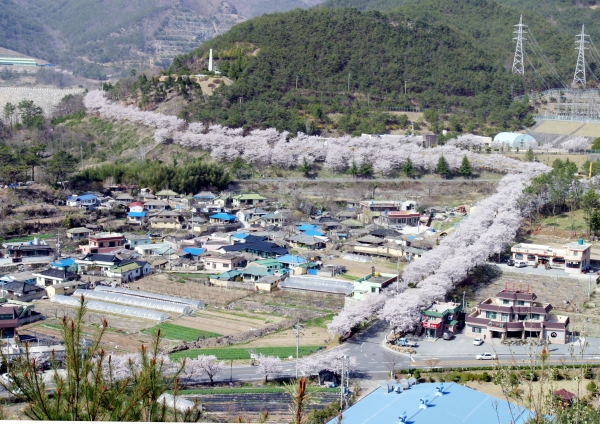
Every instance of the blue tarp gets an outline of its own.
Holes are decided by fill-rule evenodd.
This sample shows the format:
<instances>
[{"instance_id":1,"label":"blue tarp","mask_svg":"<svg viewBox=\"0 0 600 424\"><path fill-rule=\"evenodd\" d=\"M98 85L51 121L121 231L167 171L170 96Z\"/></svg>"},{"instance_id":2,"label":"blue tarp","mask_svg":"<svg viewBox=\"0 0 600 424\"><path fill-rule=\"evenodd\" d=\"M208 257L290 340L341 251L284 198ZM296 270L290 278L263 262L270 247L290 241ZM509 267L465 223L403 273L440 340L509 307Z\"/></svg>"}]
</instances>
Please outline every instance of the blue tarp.
<instances>
[{"instance_id":1,"label":"blue tarp","mask_svg":"<svg viewBox=\"0 0 600 424\"><path fill-rule=\"evenodd\" d=\"M54 262L50 264L50 266L55 267L67 267L71 266L76 263L75 262L72 258L68 258L60 260Z\"/></svg>"}]
</instances>

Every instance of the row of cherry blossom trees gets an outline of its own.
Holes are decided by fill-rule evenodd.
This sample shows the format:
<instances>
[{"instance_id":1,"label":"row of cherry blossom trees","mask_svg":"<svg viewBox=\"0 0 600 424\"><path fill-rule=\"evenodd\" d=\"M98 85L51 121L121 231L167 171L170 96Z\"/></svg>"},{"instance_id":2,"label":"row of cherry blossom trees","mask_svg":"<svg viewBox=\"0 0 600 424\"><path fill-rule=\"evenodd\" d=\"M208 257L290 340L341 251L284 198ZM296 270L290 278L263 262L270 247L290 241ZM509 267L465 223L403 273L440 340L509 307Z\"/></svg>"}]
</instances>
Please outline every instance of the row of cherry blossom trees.
<instances>
[{"instance_id":1,"label":"row of cherry blossom trees","mask_svg":"<svg viewBox=\"0 0 600 424\"><path fill-rule=\"evenodd\" d=\"M446 294L458 283L464 279L471 270L485 263L490 256L504 251L507 245L512 242L522 222L523 211L519 200L524 189L532 178L550 169L541 164L520 162L522 172L507 175L501 179L496 194L478 203L474 211L468 218L464 219L454 232L442 239L438 247L425 253L421 258L410 263L404 270L402 283L376 296L370 296L355 304L344 308L327 327L331 334L343 334L351 330L359 323L376 314L393 325L399 333L414 330L420 321L420 309L427 306L436 300L443 300ZM415 287L408 290L408 283Z\"/></svg>"},{"instance_id":2,"label":"row of cherry blossom trees","mask_svg":"<svg viewBox=\"0 0 600 424\"><path fill-rule=\"evenodd\" d=\"M589 149L591 145L590 141L585 137L580 136L576 136L564 142L559 145L564 149L570 151L584 151Z\"/></svg>"},{"instance_id":3,"label":"row of cherry blossom trees","mask_svg":"<svg viewBox=\"0 0 600 424\"><path fill-rule=\"evenodd\" d=\"M359 165L366 162L373 165L373 170L384 175L400 169L409 159L415 169L427 172L433 172L441 155L445 157L452 173L460 168L464 155L468 157L473 169L479 171L485 170L503 173L519 172L519 162L500 155L482 155L474 152L483 146L481 139L472 135L464 135L449 141L446 145L433 148L423 148L421 138L410 136L352 137L326 138L298 133L293 137L287 132L279 132L275 129L255 130L245 135L243 128L230 128L217 125L207 127L201 123L190 123L184 131L184 120L152 112L146 112L130 106L124 106L108 101L102 91L90 91L84 100L87 109L111 119L127 120L156 128L154 138L156 143L172 141L188 148L197 148L210 152L211 157L222 162L231 162L239 157L252 164L261 166L272 165L284 168L292 168L306 161L310 164L317 162L322 163L324 167L337 172L344 172L354 163Z\"/></svg>"}]
</instances>

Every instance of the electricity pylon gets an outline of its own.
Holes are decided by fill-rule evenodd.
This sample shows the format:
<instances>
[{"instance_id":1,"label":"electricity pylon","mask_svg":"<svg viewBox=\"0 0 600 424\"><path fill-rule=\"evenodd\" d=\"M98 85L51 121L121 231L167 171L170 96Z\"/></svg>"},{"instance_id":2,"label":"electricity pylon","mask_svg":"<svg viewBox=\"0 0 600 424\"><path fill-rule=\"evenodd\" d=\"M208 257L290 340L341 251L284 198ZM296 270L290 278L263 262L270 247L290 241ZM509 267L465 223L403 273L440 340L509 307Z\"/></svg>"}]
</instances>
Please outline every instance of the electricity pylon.
<instances>
[{"instance_id":1,"label":"electricity pylon","mask_svg":"<svg viewBox=\"0 0 600 424\"><path fill-rule=\"evenodd\" d=\"M574 88L578 83L585 87L586 83L586 73L585 50L588 48L584 46L589 42L585 38L590 36L585 34L584 25L582 25L582 29L581 33L577 35L578 39L574 42L577 45L576 50L578 50L578 56L577 63L572 85Z\"/></svg>"},{"instance_id":2,"label":"electricity pylon","mask_svg":"<svg viewBox=\"0 0 600 424\"><path fill-rule=\"evenodd\" d=\"M523 40L524 40L523 35L527 33L522 29L528 27L522 23L522 15L521 15L519 24L513 26L516 28L514 32L516 36L512 39L516 40L516 46L512 69L512 74L524 75L524 63Z\"/></svg>"}]
</instances>

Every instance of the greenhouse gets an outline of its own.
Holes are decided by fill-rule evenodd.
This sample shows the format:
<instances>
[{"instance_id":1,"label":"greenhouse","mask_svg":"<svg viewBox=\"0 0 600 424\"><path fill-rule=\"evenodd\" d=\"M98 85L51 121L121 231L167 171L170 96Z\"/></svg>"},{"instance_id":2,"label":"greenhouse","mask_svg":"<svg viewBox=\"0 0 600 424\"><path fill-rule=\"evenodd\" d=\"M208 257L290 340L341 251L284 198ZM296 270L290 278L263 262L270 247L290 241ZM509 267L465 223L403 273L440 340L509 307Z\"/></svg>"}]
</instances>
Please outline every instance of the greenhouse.
<instances>
[{"instance_id":1,"label":"greenhouse","mask_svg":"<svg viewBox=\"0 0 600 424\"><path fill-rule=\"evenodd\" d=\"M119 293L142 298L146 298L178 303L188 305L194 308L198 309L202 309L207 306L201 301L170 296L141 291L127 289L121 288L116 288L108 286L97 286L95 290L100 291L115 293Z\"/></svg>"},{"instance_id":2,"label":"greenhouse","mask_svg":"<svg viewBox=\"0 0 600 424\"><path fill-rule=\"evenodd\" d=\"M161 300L137 297L119 293L113 293L102 291L98 291L79 289L74 292L73 296L78 297L82 295L86 298L123 304L161 310L181 314L188 315L192 313L193 309L186 305L172 303Z\"/></svg>"},{"instance_id":3,"label":"greenhouse","mask_svg":"<svg viewBox=\"0 0 600 424\"><path fill-rule=\"evenodd\" d=\"M85 300L86 307L90 310L105 312L119 315L137 317L159 322L161 322L169 318L169 315L163 312L154 311L146 309L92 300ZM77 297L58 295L56 295L51 298L51 302L69 306L77 307L80 305L80 301Z\"/></svg>"}]
</instances>

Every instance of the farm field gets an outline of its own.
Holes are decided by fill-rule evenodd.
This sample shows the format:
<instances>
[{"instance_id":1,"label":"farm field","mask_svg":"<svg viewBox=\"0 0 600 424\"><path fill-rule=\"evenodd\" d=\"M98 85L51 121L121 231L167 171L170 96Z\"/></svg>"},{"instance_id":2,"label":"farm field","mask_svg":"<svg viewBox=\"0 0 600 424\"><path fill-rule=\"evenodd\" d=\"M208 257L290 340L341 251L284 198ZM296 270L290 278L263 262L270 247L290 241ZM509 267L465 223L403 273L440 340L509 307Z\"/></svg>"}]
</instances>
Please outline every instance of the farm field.
<instances>
[{"instance_id":1,"label":"farm field","mask_svg":"<svg viewBox=\"0 0 600 424\"><path fill-rule=\"evenodd\" d=\"M148 335L155 335L158 329L160 329L162 337L168 340L178 340L191 342L198 340L198 338L220 337L222 335L217 333L190 328L172 324L170 323L163 323L147 329L141 332Z\"/></svg>"},{"instance_id":2,"label":"farm field","mask_svg":"<svg viewBox=\"0 0 600 424\"><path fill-rule=\"evenodd\" d=\"M277 356L284 360L290 356L296 357L296 346L289 347L265 347L261 348L241 347L219 348L193 349L176 352L170 355L171 359L178 360L181 358L193 358L199 355L214 355L220 360L250 360L250 353L262 354L268 356ZM319 346L300 346L299 351L299 356L305 356L315 352L319 349Z\"/></svg>"},{"instance_id":3,"label":"farm field","mask_svg":"<svg viewBox=\"0 0 600 424\"><path fill-rule=\"evenodd\" d=\"M173 320L173 323L177 325L207 332L215 332L223 335L227 335L258 329L274 323L278 323L285 320L285 318L268 315L261 315L245 311L220 311L211 309L199 310L192 316L182 316Z\"/></svg>"}]
</instances>

